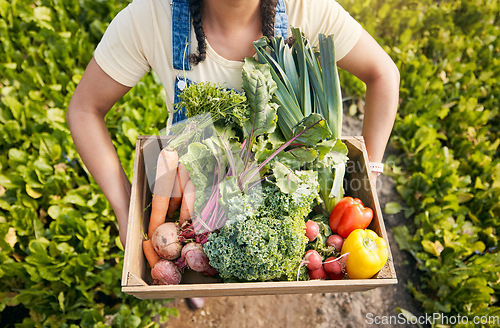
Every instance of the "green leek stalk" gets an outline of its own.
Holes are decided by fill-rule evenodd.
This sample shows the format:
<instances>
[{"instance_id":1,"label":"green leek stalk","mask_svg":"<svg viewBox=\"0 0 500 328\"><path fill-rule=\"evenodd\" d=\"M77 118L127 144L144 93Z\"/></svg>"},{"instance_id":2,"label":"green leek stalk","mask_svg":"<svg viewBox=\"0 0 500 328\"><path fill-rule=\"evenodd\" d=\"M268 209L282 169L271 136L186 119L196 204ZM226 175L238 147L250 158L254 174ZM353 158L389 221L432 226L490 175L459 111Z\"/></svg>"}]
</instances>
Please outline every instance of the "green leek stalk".
<instances>
[{"instance_id":1,"label":"green leek stalk","mask_svg":"<svg viewBox=\"0 0 500 328\"><path fill-rule=\"evenodd\" d=\"M291 48L286 45L282 37L276 37L270 40L264 37L254 43L255 48L260 62L269 64L273 68L270 73L278 86L272 100L278 105L278 126L286 140L290 140L295 134L297 126L306 118L313 113L318 113L324 118L331 133L329 139L337 140L341 136L343 112L339 77L336 63L333 36L319 35L319 53L313 50L307 39L299 29L293 27L291 31L295 41ZM323 201L324 212L330 213L334 206L343 196L342 184L345 171L345 161L322 164L317 168L320 185L320 194Z\"/></svg>"},{"instance_id":2,"label":"green leek stalk","mask_svg":"<svg viewBox=\"0 0 500 328\"><path fill-rule=\"evenodd\" d=\"M333 36L326 37L322 34L319 35L320 58L321 68L322 68L323 86L324 93L327 103L327 107L324 112L324 117L328 124L333 134L333 138L340 138L342 129L342 117L343 113L342 108L342 101L339 77L335 57Z\"/></svg>"}]
</instances>

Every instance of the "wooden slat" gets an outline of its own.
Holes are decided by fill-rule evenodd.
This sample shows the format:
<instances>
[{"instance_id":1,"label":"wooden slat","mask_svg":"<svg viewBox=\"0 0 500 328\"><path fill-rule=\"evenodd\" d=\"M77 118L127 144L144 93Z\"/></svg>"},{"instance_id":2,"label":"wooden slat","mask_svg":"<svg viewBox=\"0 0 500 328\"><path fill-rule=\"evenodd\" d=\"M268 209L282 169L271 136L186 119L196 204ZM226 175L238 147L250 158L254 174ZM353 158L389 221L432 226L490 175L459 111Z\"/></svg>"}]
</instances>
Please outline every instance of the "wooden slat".
<instances>
[{"instance_id":1,"label":"wooden slat","mask_svg":"<svg viewBox=\"0 0 500 328\"><path fill-rule=\"evenodd\" d=\"M126 286L148 286L148 284L143 280L132 273L128 271L127 282Z\"/></svg>"},{"instance_id":2,"label":"wooden slat","mask_svg":"<svg viewBox=\"0 0 500 328\"><path fill-rule=\"evenodd\" d=\"M122 277L122 286L127 286L129 273L133 273L137 276L142 276L144 270L145 260L142 250L141 221L143 209L143 194L141 189L144 184L144 165L141 150L141 141L139 138L136 143L136 149L134 161L131 196L127 229L126 248L125 246L124 263Z\"/></svg>"},{"instance_id":3,"label":"wooden slat","mask_svg":"<svg viewBox=\"0 0 500 328\"><path fill-rule=\"evenodd\" d=\"M165 286L159 286L155 285L144 287L122 287L123 291L141 299L155 299L174 298L197 297L231 296L254 295L295 294L328 293L364 291L379 287L397 284L397 279L363 279L355 280L345 279L343 280L319 280L288 282L259 282L237 283L195 284L185 284Z\"/></svg>"},{"instance_id":4,"label":"wooden slat","mask_svg":"<svg viewBox=\"0 0 500 328\"><path fill-rule=\"evenodd\" d=\"M374 217L372 222L369 227L385 240L388 246L389 255L389 259L384 267L376 277L396 277L396 274L393 262L392 253L390 249L389 242L376 189L376 185L372 178L369 169L369 161L363 137L359 136L344 139L344 142L348 145L349 151L358 154L353 148L359 149L359 154L356 158L356 171L351 176L347 176L347 183L358 180L361 187L354 190L345 190L349 195L356 197L362 200L365 206L372 208L374 212Z\"/></svg>"}]
</instances>

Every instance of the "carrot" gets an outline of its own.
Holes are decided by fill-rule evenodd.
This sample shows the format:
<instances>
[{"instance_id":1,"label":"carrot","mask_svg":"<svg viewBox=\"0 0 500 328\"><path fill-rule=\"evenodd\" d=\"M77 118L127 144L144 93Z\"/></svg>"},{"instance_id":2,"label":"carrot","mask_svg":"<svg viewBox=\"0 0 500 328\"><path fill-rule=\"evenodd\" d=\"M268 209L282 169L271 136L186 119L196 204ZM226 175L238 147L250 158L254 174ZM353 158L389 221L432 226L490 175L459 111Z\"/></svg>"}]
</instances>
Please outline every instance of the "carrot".
<instances>
[{"instance_id":1,"label":"carrot","mask_svg":"<svg viewBox=\"0 0 500 328\"><path fill-rule=\"evenodd\" d=\"M151 240L152 235L158 226L164 223L166 216L177 170L178 164L178 155L176 151L172 151L165 149L163 149L158 156L155 181L152 203L150 220L148 230L148 236Z\"/></svg>"},{"instance_id":2,"label":"carrot","mask_svg":"<svg viewBox=\"0 0 500 328\"><path fill-rule=\"evenodd\" d=\"M158 255L154 249L150 239L149 239L142 241L143 251L145 256L151 268L153 268L158 261L160 260L160 256Z\"/></svg>"},{"instance_id":3,"label":"carrot","mask_svg":"<svg viewBox=\"0 0 500 328\"><path fill-rule=\"evenodd\" d=\"M176 177L175 182L173 188L172 193L167 212L167 218L172 218L177 210L181 204L182 200L182 188L180 185L178 177L178 171Z\"/></svg>"},{"instance_id":4,"label":"carrot","mask_svg":"<svg viewBox=\"0 0 500 328\"><path fill-rule=\"evenodd\" d=\"M167 213L167 218L172 218L177 210L181 205L182 200L182 196L184 192L185 187L189 179L189 173L181 163L179 163L178 167L175 181L169 206Z\"/></svg>"},{"instance_id":5,"label":"carrot","mask_svg":"<svg viewBox=\"0 0 500 328\"><path fill-rule=\"evenodd\" d=\"M182 190L184 190L187 183L190 179L188 170L185 167L182 163L179 163L178 168L178 176L181 182Z\"/></svg>"},{"instance_id":6,"label":"carrot","mask_svg":"<svg viewBox=\"0 0 500 328\"><path fill-rule=\"evenodd\" d=\"M195 188L191 180L189 180L186 185L183 196L182 201L180 212L179 221L179 225L182 227L184 223L191 219L194 214L195 194Z\"/></svg>"}]
</instances>

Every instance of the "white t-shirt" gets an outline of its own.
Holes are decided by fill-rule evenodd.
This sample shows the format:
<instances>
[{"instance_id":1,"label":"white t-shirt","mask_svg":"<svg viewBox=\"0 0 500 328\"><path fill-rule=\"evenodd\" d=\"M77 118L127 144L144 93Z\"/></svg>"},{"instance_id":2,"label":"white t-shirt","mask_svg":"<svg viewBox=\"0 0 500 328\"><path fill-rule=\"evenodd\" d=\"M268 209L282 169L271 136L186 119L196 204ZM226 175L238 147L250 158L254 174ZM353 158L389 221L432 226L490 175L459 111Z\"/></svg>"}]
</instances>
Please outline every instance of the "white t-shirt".
<instances>
[{"instance_id":1,"label":"white t-shirt","mask_svg":"<svg viewBox=\"0 0 500 328\"><path fill-rule=\"evenodd\" d=\"M207 41L207 56L205 60L186 72L174 69L172 65L172 35L171 26L172 12L169 0L134 0L113 19L96 49L94 56L97 63L108 75L121 84L132 88L151 68L157 74L166 91L166 101L167 109L171 112L173 108L174 98L174 81L176 75L183 76L197 82L204 82L208 81L241 91L241 71L243 62L227 60L216 53ZM351 50L360 38L362 28L335 0L285 0L286 10L289 25L299 28L315 47L318 43L318 34L334 35L336 59L340 60ZM197 43L193 27L191 26L192 53L197 52ZM166 127L170 126L172 115L170 115Z\"/></svg>"}]
</instances>

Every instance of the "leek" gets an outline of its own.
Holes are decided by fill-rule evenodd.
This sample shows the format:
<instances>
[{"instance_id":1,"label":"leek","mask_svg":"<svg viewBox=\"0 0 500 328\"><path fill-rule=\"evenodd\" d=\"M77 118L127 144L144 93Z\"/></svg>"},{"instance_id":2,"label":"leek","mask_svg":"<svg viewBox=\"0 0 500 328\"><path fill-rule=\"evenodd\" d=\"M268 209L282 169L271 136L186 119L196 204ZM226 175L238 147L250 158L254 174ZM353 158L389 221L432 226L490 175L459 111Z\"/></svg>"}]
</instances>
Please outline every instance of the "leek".
<instances>
[{"instance_id":1,"label":"leek","mask_svg":"<svg viewBox=\"0 0 500 328\"><path fill-rule=\"evenodd\" d=\"M271 65L273 78L277 84L277 89L273 100L279 105L278 114L278 125L286 139L291 139L294 126L306 117L313 113L319 113L325 118L334 138L340 138L342 127L342 100L338 71L336 63L333 36L319 35L319 53L314 51L308 41L299 29L292 28L292 33L296 41L291 48L286 45L282 37L276 37L270 40L264 37L254 43L259 61Z\"/></svg>"},{"instance_id":2,"label":"leek","mask_svg":"<svg viewBox=\"0 0 500 328\"><path fill-rule=\"evenodd\" d=\"M254 43L255 48L260 62L269 64L272 68L271 74L277 85L277 89L273 97L273 102L277 104L278 127L287 141L291 139L299 132L298 125L313 114L320 114L325 120L330 138L341 144L340 138L342 127L342 101L338 69L336 63L333 36L318 35L319 52L314 51L306 37L296 28L291 29L295 41L291 48L286 45L282 37L276 37L270 40L264 37ZM339 149L339 145L329 148L330 156L326 156L322 163L318 163L318 176L320 183L320 194L323 201L323 208L326 213L331 212L335 204L343 195L342 181L344 177L347 151Z\"/></svg>"}]
</instances>

